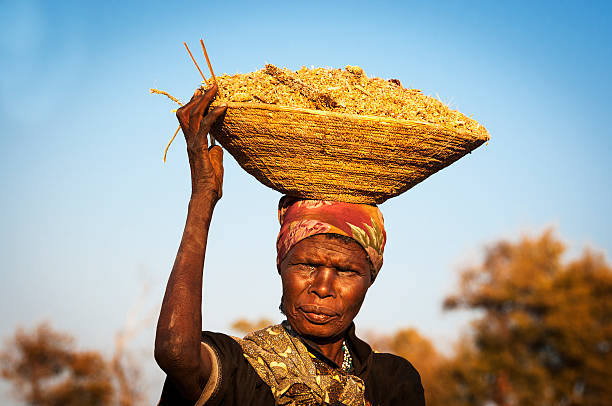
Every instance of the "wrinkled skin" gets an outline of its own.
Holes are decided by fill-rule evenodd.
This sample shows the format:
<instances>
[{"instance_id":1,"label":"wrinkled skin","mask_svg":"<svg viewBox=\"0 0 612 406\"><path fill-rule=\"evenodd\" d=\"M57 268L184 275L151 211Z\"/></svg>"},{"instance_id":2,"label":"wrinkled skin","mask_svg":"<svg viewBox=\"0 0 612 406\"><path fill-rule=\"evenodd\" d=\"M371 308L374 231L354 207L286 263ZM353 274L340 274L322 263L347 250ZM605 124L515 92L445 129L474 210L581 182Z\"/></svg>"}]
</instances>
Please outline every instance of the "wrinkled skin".
<instances>
[{"instance_id":1,"label":"wrinkled skin","mask_svg":"<svg viewBox=\"0 0 612 406\"><path fill-rule=\"evenodd\" d=\"M217 85L215 84L204 94L201 89L197 89L189 103L178 109L176 114L186 141L191 174L192 188L192 195L207 194L212 194L212 201L215 205L222 195L223 172L222 149L218 146L208 148L208 142L207 135L212 125L228 108L224 105L218 106L209 112L209 107L217 92Z\"/></svg>"},{"instance_id":2,"label":"wrinkled skin","mask_svg":"<svg viewBox=\"0 0 612 406\"><path fill-rule=\"evenodd\" d=\"M348 242L329 235L321 234L312 236L301 241L292 248L280 265L280 271L283 288L282 308L291 326L301 335L317 343L327 357L340 364L343 356L341 349L344 334L359 311L371 282L370 271L370 262L363 248L355 241Z\"/></svg>"},{"instance_id":3,"label":"wrinkled skin","mask_svg":"<svg viewBox=\"0 0 612 406\"><path fill-rule=\"evenodd\" d=\"M207 352L202 350L201 341L202 319L202 291L203 269L209 228L214 207L222 195L223 173L223 153L221 147L215 146L209 149L207 135L213 123L220 118L226 110L227 106L218 106L210 111L209 107L217 92L217 87L214 85L204 93L198 88L189 103L177 110L177 115L186 143L191 176L192 190L188 208L187 218L181 242L167 285L158 321L155 343L155 359L185 398L194 401L198 398L210 375L211 367L211 360Z\"/></svg>"}]
</instances>

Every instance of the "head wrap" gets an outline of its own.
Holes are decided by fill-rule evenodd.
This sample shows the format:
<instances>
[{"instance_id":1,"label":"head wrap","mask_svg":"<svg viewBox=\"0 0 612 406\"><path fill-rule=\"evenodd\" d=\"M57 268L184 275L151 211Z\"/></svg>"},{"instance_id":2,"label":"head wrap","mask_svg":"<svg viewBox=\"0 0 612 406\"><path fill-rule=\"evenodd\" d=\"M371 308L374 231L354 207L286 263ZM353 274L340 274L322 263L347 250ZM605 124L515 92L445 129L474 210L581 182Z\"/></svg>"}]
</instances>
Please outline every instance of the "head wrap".
<instances>
[{"instance_id":1,"label":"head wrap","mask_svg":"<svg viewBox=\"0 0 612 406\"><path fill-rule=\"evenodd\" d=\"M386 240L383 216L377 206L364 204L355 204L331 201L299 199L285 196L279 202L278 216L281 227L277 241L277 264L280 264L292 247L300 241L308 237L319 234L337 234L350 237L363 247L372 264L372 282L375 278L383 264L383 253Z\"/></svg>"}]
</instances>

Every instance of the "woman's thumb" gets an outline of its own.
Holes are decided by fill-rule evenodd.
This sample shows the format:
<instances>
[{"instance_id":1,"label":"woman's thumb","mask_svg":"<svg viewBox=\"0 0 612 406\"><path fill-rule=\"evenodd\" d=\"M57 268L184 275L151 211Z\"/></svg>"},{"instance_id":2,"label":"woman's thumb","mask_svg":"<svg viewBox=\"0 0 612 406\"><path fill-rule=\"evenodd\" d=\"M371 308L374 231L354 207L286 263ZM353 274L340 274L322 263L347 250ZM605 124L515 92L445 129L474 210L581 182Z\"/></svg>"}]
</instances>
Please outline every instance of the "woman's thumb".
<instances>
[{"instance_id":1,"label":"woman's thumb","mask_svg":"<svg viewBox=\"0 0 612 406\"><path fill-rule=\"evenodd\" d=\"M211 164L216 175L222 185L224 171L223 164L223 150L220 146L216 145L209 148L209 155Z\"/></svg>"}]
</instances>

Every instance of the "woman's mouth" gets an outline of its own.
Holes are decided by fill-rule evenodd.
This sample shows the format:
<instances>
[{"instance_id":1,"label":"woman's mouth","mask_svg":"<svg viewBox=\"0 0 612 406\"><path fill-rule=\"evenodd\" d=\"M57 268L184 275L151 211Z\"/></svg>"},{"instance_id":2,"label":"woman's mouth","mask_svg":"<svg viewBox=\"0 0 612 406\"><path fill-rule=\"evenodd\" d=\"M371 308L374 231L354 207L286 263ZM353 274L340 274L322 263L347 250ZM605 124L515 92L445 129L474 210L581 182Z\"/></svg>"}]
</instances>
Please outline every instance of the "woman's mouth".
<instances>
[{"instance_id":1,"label":"woman's mouth","mask_svg":"<svg viewBox=\"0 0 612 406\"><path fill-rule=\"evenodd\" d=\"M307 320L315 324L324 324L328 322L332 319L338 316L338 313L333 310L329 308L316 305L302 305L297 308L302 312L302 313Z\"/></svg>"}]
</instances>

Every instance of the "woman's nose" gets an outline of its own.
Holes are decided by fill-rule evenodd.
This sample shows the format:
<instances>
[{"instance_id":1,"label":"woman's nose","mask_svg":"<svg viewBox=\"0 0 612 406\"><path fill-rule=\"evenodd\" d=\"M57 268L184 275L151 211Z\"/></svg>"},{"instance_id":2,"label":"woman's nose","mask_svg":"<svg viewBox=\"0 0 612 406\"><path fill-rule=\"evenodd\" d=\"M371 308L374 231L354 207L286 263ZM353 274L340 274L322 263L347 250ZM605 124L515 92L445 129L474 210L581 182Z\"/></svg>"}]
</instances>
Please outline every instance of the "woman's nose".
<instances>
[{"instance_id":1,"label":"woman's nose","mask_svg":"<svg viewBox=\"0 0 612 406\"><path fill-rule=\"evenodd\" d=\"M334 297L336 293L334 287L335 277L335 273L333 269L324 267L318 267L313 274L313 279L309 291L315 294L321 298L330 297L330 296Z\"/></svg>"}]
</instances>

